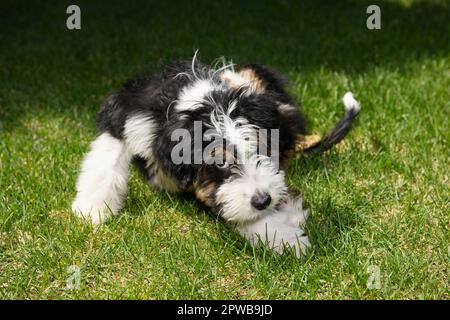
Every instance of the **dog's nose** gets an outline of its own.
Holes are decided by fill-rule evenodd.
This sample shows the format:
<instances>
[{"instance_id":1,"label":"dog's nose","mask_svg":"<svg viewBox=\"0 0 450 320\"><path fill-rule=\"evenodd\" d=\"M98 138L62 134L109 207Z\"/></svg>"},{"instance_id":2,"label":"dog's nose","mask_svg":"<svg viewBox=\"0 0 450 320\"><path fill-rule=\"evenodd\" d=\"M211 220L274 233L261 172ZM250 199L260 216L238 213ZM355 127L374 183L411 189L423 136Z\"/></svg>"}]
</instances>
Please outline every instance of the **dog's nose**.
<instances>
[{"instance_id":1,"label":"dog's nose","mask_svg":"<svg viewBox=\"0 0 450 320\"><path fill-rule=\"evenodd\" d=\"M268 193L264 192L265 193L257 193L252 196L251 201L251 205L258 210L262 210L268 207L271 201L271 197Z\"/></svg>"}]
</instances>

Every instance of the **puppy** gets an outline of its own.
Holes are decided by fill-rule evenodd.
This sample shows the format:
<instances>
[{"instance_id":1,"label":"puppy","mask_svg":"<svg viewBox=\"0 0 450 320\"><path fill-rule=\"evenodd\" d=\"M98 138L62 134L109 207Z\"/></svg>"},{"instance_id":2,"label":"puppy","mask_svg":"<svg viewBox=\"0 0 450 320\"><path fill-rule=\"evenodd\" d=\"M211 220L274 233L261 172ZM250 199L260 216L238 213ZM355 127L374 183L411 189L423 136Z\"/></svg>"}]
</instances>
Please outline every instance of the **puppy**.
<instances>
[{"instance_id":1,"label":"puppy","mask_svg":"<svg viewBox=\"0 0 450 320\"><path fill-rule=\"evenodd\" d=\"M264 243L277 252L282 252L286 246L292 246L299 257L310 245L308 238L303 229L308 213L302 206L302 199L289 191L285 182L284 165L298 142L307 134L307 121L298 106L286 92L284 77L262 65L250 64L237 66L224 64L220 67L211 67L198 62L195 55L192 60L177 62L165 67L160 73L135 78L125 83L122 89L110 95L104 102L97 116L98 135L84 159L76 187L77 195L72 206L73 211L97 224L119 213L126 194L130 163L134 164L148 183L171 192L191 192L203 203L233 227L254 245ZM306 154L312 154L329 149L346 135L359 111L359 105L350 92L344 96L345 115L324 138L302 150Z\"/></svg>"}]
</instances>

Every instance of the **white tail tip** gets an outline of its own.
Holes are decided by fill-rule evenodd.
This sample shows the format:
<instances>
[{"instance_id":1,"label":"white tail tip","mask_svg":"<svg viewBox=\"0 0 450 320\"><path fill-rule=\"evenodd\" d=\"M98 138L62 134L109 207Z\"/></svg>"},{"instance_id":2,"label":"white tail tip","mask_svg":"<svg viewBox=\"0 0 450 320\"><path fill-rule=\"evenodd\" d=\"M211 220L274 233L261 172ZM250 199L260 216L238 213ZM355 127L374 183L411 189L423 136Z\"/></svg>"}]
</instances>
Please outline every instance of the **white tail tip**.
<instances>
[{"instance_id":1,"label":"white tail tip","mask_svg":"<svg viewBox=\"0 0 450 320\"><path fill-rule=\"evenodd\" d=\"M359 112L360 110L360 104L354 98L352 92L348 92L344 95L343 100L343 102L345 106L346 111L350 111L352 110L356 112Z\"/></svg>"}]
</instances>

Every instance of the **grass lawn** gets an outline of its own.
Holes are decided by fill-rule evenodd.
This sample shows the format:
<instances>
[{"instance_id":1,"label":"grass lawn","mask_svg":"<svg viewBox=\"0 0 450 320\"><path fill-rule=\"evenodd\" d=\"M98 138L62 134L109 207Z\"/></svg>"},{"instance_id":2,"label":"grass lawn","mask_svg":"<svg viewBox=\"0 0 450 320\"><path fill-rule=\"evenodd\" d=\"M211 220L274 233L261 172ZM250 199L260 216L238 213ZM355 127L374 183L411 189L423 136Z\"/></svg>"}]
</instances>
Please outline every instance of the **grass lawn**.
<instances>
[{"instance_id":1,"label":"grass lawn","mask_svg":"<svg viewBox=\"0 0 450 320\"><path fill-rule=\"evenodd\" d=\"M366 7L373 3L365 0L319 1L314 0L265 2L256 0L228 2L208 1L132 1L75 1L81 7L82 29L74 32L66 29L66 8L73 1L27 1L3 0L0 6L0 299L136 298L153 299L178 298L360 299L450 299L449 246L450 32L450 6L447 1L380 1L382 29L371 31L366 28ZM335 123L344 110L340 99L350 89L363 106L356 128L345 141L332 151L320 156L293 160L287 171L288 184L301 191L311 212L308 229L315 250L300 261L290 254L279 256L252 248L190 197L163 193L146 186L133 169L126 205L121 216L106 223L97 230L77 220L69 211L75 192L75 183L81 160L95 134L94 117L103 98L133 74L156 71L162 64L181 58L189 58L198 47L203 63L225 55L236 63L261 62L288 74L291 80L289 91L299 100L311 120L312 131L321 134ZM80 270L80 287L70 287L77 279L76 267Z\"/></svg>"}]
</instances>

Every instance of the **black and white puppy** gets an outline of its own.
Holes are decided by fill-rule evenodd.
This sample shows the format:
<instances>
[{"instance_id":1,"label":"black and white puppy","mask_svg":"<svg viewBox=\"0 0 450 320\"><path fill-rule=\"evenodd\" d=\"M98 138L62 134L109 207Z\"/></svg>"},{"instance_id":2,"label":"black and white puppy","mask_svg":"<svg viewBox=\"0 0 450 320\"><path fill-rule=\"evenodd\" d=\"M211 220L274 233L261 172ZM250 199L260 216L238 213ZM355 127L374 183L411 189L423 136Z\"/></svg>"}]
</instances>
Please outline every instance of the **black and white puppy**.
<instances>
[{"instance_id":1,"label":"black and white puppy","mask_svg":"<svg viewBox=\"0 0 450 320\"><path fill-rule=\"evenodd\" d=\"M149 184L171 192L193 192L199 200L210 208L253 244L264 242L280 253L286 245L294 247L298 257L310 244L308 238L303 229L308 213L302 206L302 200L288 191L285 181L283 167L299 139L307 134L306 120L293 100L285 91L283 77L261 65L253 64L237 66L225 64L221 67L212 67L199 63L194 56L194 60L178 62L166 67L158 74L133 79L107 98L97 116L98 135L84 159L77 185L77 195L72 207L73 211L97 224L114 215L118 214L126 194L130 162L135 164ZM346 113L337 125L320 141L302 151L312 153L328 149L342 139L348 131L353 120L359 111L359 106L350 92L344 96Z\"/></svg>"}]
</instances>

